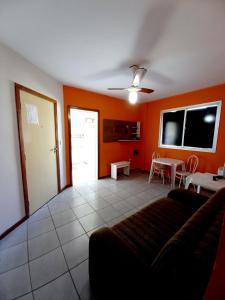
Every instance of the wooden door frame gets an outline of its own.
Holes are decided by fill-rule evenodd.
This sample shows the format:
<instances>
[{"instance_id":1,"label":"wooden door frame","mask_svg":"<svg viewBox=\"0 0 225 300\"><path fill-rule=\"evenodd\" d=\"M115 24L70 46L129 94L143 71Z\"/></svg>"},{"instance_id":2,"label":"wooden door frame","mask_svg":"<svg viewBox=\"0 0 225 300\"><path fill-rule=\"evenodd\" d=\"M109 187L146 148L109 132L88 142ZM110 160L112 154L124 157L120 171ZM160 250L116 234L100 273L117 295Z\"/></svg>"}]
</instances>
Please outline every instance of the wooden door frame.
<instances>
[{"instance_id":1,"label":"wooden door frame","mask_svg":"<svg viewBox=\"0 0 225 300\"><path fill-rule=\"evenodd\" d=\"M68 124L68 128L69 146L69 169L70 179L69 186L71 186L73 185L72 174L72 154L71 135L71 119L70 110L73 109L81 110L86 111L90 111L97 112L98 116L98 124L97 137L98 141L97 142L98 148L98 152L97 156L98 162L97 161L98 170L97 179L101 178L100 177L100 110L81 107L70 105L69 104L67 108Z\"/></svg>"},{"instance_id":2,"label":"wooden door frame","mask_svg":"<svg viewBox=\"0 0 225 300\"><path fill-rule=\"evenodd\" d=\"M16 106L17 120L18 128L19 144L20 152L21 168L23 187L24 201L25 209L25 213L26 217L29 217L29 200L28 191L27 174L26 170L25 151L24 140L23 136L22 123L21 104L20 99L20 91L24 91L32 95L37 96L42 99L46 101L48 101L54 104L54 110L55 132L55 138L57 150L56 153L56 164L57 176L57 180L58 194L60 191L60 175L59 152L58 130L57 113L57 101L33 90L16 83L15 84L15 94Z\"/></svg>"}]
</instances>

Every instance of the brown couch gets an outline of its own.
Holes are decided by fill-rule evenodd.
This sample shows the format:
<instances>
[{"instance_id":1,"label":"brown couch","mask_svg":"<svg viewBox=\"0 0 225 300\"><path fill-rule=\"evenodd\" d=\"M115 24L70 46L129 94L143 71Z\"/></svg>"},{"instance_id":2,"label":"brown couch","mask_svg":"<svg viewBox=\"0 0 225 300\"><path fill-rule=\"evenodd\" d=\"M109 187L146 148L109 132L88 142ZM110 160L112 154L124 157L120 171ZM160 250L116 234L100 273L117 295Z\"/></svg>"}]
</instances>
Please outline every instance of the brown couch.
<instances>
[{"instance_id":1,"label":"brown couch","mask_svg":"<svg viewBox=\"0 0 225 300\"><path fill-rule=\"evenodd\" d=\"M202 299L207 285L214 261L217 249L225 206L225 189L221 190L210 198L182 189L169 192L167 198L163 198L149 205L140 211L111 228L103 228L92 234L90 238L89 255L89 271L91 288L97 299L160 299L187 300Z\"/></svg>"}]
</instances>

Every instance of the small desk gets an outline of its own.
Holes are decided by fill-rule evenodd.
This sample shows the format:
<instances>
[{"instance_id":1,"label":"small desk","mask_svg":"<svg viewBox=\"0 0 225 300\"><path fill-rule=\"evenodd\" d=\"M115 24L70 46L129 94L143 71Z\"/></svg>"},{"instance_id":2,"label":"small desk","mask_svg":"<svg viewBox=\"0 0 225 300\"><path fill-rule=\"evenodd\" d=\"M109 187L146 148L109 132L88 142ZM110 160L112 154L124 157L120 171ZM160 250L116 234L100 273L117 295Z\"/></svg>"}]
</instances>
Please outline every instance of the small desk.
<instances>
[{"instance_id":1,"label":"small desk","mask_svg":"<svg viewBox=\"0 0 225 300\"><path fill-rule=\"evenodd\" d=\"M115 179L116 181L117 179L117 170L121 168L123 168L123 173L128 176L130 175L130 162L128 161L121 161L119 162L111 163L111 178Z\"/></svg>"},{"instance_id":2,"label":"small desk","mask_svg":"<svg viewBox=\"0 0 225 300\"><path fill-rule=\"evenodd\" d=\"M180 165L182 166L182 170L184 170L185 166L184 161L170 158L157 158L152 160L150 172L149 179L149 183L150 183L153 176L154 163L165 165L171 167L171 188L173 188L175 187L175 183L176 169L178 165Z\"/></svg>"},{"instance_id":3,"label":"small desk","mask_svg":"<svg viewBox=\"0 0 225 300\"><path fill-rule=\"evenodd\" d=\"M216 176L216 174L208 173L202 173L198 172L188 176L186 179L185 189L189 189L188 188L190 184L197 185L197 193L200 193L201 187L215 192L219 190L220 189L225 187L225 180L222 179L217 181L213 181L213 176Z\"/></svg>"}]
</instances>

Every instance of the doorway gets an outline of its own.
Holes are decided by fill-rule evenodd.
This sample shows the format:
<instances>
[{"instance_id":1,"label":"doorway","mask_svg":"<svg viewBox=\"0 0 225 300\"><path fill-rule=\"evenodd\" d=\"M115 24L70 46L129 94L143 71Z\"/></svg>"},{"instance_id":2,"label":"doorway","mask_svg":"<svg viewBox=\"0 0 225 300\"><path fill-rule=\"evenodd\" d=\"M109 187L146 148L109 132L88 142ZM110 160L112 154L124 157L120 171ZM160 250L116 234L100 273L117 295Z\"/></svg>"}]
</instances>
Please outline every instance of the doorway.
<instances>
[{"instance_id":1,"label":"doorway","mask_svg":"<svg viewBox=\"0 0 225 300\"><path fill-rule=\"evenodd\" d=\"M71 172L72 184L74 185L78 184L92 180L98 180L98 124L99 120L98 111L89 110L71 107L69 112L70 118L70 132L71 154Z\"/></svg>"},{"instance_id":2,"label":"doorway","mask_svg":"<svg viewBox=\"0 0 225 300\"><path fill-rule=\"evenodd\" d=\"M16 84L16 100L20 147L21 163L21 167L23 183L25 207L26 216L28 216L36 211L59 192L60 188L58 145L57 122L57 102L54 100L45 96L20 85Z\"/></svg>"}]
</instances>

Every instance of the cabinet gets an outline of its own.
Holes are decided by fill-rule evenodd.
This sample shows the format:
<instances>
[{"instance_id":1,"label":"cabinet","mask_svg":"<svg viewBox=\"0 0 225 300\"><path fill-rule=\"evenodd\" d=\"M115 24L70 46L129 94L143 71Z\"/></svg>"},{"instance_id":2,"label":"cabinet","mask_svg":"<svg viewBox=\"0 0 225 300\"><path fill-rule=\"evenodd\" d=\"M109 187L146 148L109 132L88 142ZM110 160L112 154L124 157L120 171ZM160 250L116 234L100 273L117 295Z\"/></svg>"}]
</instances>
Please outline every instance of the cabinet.
<instances>
[{"instance_id":1,"label":"cabinet","mask_svg":"<svg viewBox=\"0 0 225 300\"><path fill-rule=\"evenodd\" d=\"M103 142L121 142L136 141L140 140L140 122L127 121L119 120L104 119L103 122Z\"/></svg>"}]
</instances>

